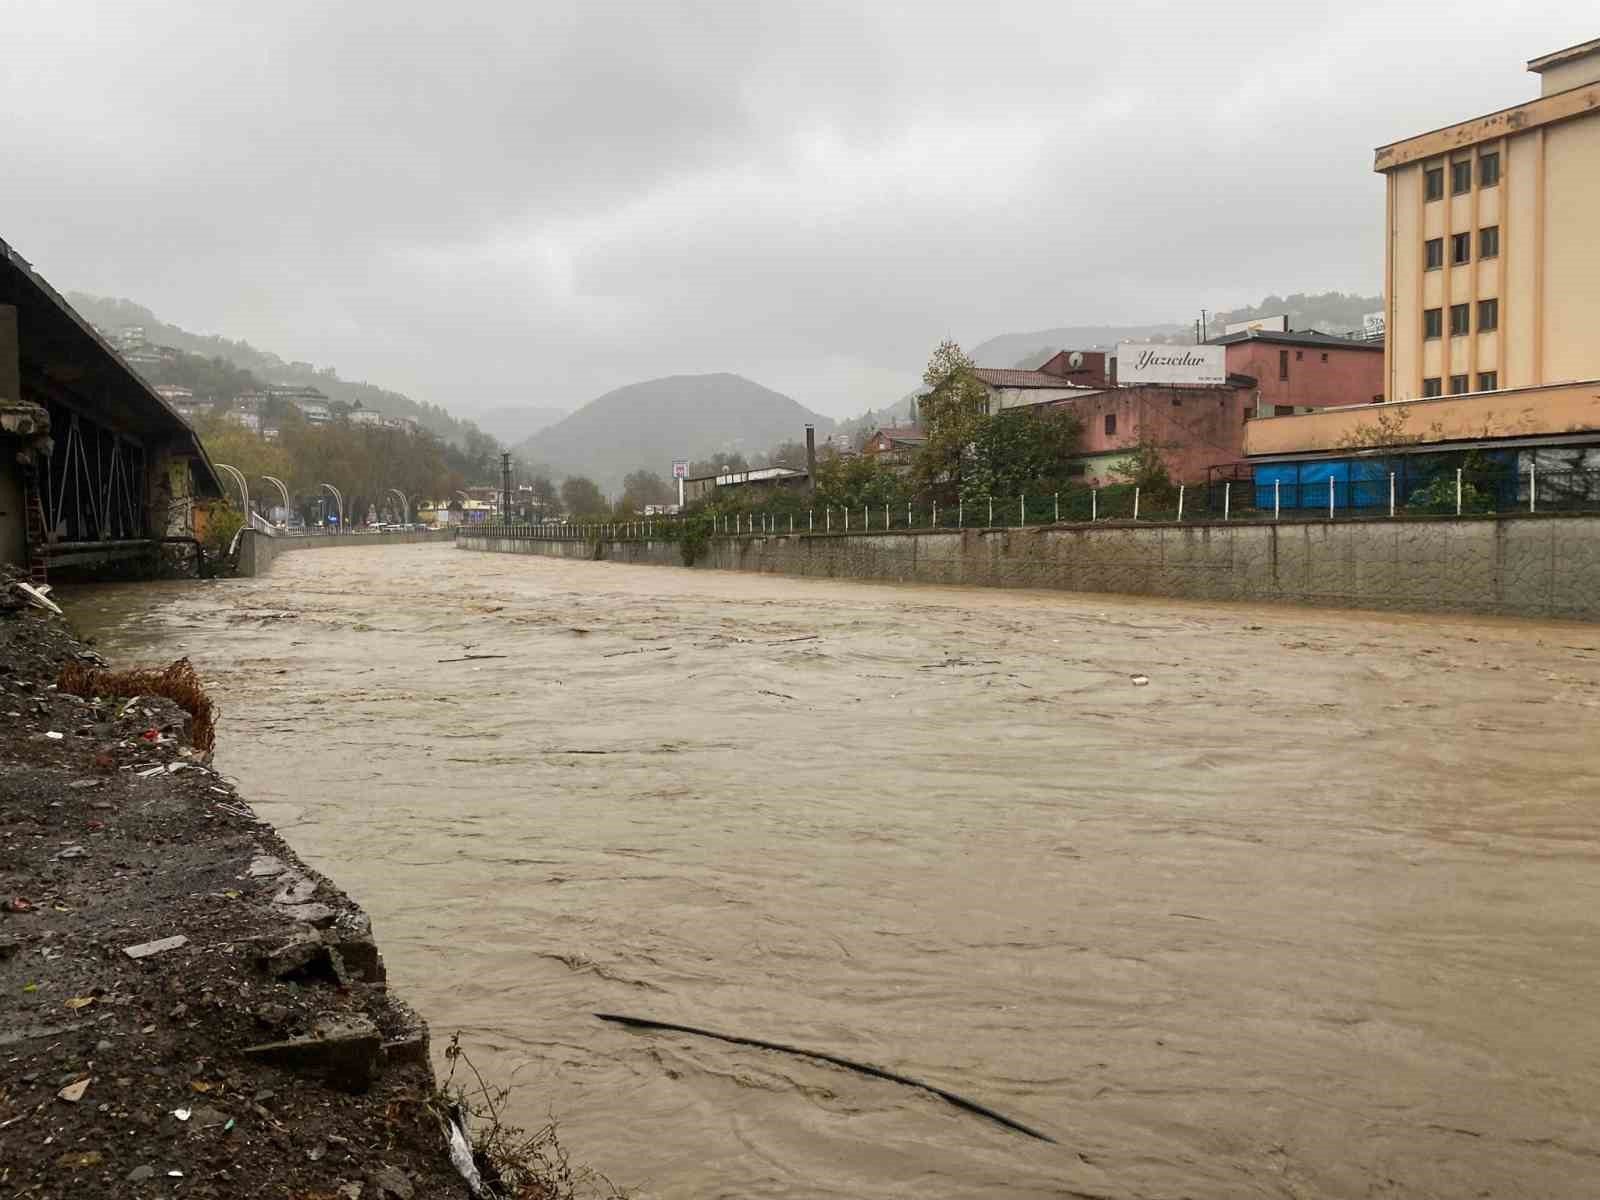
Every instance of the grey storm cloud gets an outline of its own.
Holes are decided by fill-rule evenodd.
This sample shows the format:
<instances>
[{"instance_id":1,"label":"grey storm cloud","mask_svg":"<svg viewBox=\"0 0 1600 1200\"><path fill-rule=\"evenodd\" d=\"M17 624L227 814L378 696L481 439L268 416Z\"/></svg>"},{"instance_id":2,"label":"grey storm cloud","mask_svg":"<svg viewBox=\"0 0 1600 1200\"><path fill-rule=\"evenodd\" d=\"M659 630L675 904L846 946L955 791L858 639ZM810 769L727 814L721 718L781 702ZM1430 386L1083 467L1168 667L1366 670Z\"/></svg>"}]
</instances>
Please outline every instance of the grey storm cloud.
<instances>
[{"instance_id":1,"label":"grey storm cloud","mask_svg":"<svg viewBox=\"0 0 1600 1200\"><path fill-rule=\"evenodd\" d=\"M1458 5L1447 22L1427 4L753 3L722 0L558 3L85 3L0 0L7 64L0 78L0 232L60 287L134 298L187 328L230 335L410 392L462 412L520 402L574 406L611 386L668 373L737 370L825 412L844 416L903 394L934 343L1060 324L1174 320L1292 290L1379 290L1382 181L1370 171L1373 146L1525 99L1536 89L1520 60L1595 35L1591 4Z\"/></svg>"}]
</instances>

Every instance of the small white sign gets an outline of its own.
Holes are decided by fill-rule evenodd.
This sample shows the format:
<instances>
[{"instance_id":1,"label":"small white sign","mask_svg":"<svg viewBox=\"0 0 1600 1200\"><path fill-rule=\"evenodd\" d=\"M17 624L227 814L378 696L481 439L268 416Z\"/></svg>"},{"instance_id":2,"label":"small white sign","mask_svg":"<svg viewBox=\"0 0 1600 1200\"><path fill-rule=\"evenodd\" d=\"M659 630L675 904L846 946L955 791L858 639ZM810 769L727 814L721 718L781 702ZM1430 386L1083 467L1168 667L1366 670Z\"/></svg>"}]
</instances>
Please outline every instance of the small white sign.
<instances>
[{"instance_id":1,"label":"small white sign","mask_svg":"<svg viewBox=\"0 0 1600 1200\"><path fill-rule=\"evenodd\" d=\"M1245 332L1274 332L1285 333L1289 331L1287 313L1278 316L1260 317L1245 321L1230 323L1225 326L1224 336Z\"/></svg>"},{"instance_id":2,"label":"small white sign","mask_svg":"<svg viewBox=\"0 0 1600 1200\"><path fill-rule=\"evenodd\" d=\"M675 460L672 465L672 474L675 479L682 479L687 478L689 465L688 461L680 460Z\"/></svg>"},{"instance_id":3,"label":"small white sign","mask_svg":"<svg viewBox=\"0 0 1600 1200\"><path fill-rule=\"evenodd\" d=\"M1161 345L1141 343L1121 343L1118 348L1117 381L1121 385L1141 384L1192 386L1216 386L1227 382L1226 347L1207 345Z\"/></svg>"},{"instance_id":4,"label":"small white sign","mask_svg":"<svg viewBox=\"0 0 1600 1200\"><path fill-rule=\"evenodd\" d=\"M1363 315L1363 332L1370 337L1383 336L1386 331L1386 311L1373 312Z\"/></svg>"}]
</instances>

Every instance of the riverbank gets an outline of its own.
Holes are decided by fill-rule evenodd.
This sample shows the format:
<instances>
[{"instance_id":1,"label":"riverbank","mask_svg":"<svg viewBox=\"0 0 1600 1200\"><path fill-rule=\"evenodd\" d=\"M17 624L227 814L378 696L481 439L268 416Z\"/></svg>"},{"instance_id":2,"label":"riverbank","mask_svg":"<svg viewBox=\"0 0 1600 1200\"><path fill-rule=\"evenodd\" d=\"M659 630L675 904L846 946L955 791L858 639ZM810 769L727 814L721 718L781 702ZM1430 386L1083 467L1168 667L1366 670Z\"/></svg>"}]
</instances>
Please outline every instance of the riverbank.
<instances>
[{"instance_id":1,"label":"riverbank","mask_svg":"<svg viewBox=\"0 0 1600 1200\"><path fill-rule=\"evenodd\" d=\"M209 765L210 754L192 742L194 720L168 699L78 698L56 688L63 666L99 664L61 618L23 607L0 613L0 1068L0 1193L20 1197L316 1197L374 1200L464 1196L467 1189L445 1155L425 1023L385 987L383 961L364 914L336 885L307 866Z\"/></svg>"},{"instance_id":2,"label":"riverbank","mask_svg":"<svg viewBox=\"0 0 1600 1200\"><path fill-rule=\"evenodd\" d=\"M1580 512L1460 517L1423 516L1178 524L1119 522L954 529L726 534L708 537L687 555L685 543L668 537L556 537L536 526L458 528L458 549L647 565L680 566L814 578L1146 596L1176 599L1588 620L1600 620L1600 517Z\"/></svg>"}]
</instances>

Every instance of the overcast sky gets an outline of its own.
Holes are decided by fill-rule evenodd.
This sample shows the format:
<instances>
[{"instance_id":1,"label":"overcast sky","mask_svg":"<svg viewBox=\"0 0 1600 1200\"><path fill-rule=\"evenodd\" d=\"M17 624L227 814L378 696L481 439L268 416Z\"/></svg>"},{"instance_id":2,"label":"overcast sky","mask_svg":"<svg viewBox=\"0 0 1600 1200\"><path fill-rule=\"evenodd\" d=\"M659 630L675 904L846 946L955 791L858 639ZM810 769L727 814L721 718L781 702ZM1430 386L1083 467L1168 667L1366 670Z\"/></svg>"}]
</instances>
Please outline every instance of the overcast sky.
<instances>
[{"instance_id":1,"label":"overcast sky","mask_svg":"<svg viewBox=\"0 0 1600 1200\"><path fill-rule=\"evenodd\" d=\"M0 234L59 288L127 297L194 331L223 333L463 412L523 402L572 408L615 385L672 373L735 370L836 417L895 399L913 385L933 344L1064 324L1182 320L1284 291L1380 289L1382 180L1370 171L1374 146L1527 99L1538 89L1523 60L1600 34L1594 0L1559 3L1147 3L678 0L477 3L0 0Z\"/></svg>"}]
</instances>

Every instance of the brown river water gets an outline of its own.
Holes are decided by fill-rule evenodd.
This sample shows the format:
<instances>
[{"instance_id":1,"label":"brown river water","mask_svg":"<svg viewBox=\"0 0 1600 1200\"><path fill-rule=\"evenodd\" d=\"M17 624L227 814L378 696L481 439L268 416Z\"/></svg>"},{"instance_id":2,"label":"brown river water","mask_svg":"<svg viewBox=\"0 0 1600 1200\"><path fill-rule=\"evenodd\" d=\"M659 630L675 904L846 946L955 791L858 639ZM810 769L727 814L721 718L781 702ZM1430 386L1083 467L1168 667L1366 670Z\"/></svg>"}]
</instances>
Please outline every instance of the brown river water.
<instances>
[{"instance_id":1,"label":"brown river water","mask_svg":"<svg viewBox=\"0 0 1600 1200\"><path fill-rule=\"evenodd\" d=\"M371 912L394 982L431 1021L437 1049L458 1028L485 1074L515 1083L514 1114L532 1125L554 1112L573 1156L648 1197L1600 1197L1600 630L1591 626L1194 604L1099 596L865 585L402 547L293 552L264 579L66 591L70 615L121 663L192 656L223 709L218 761L267 819ZM1036 1142L921 1092L786 1054L597 1022L600 1009L828 1050L950 1088L1056 1137Z\"/></svg>"}]
</instances>

